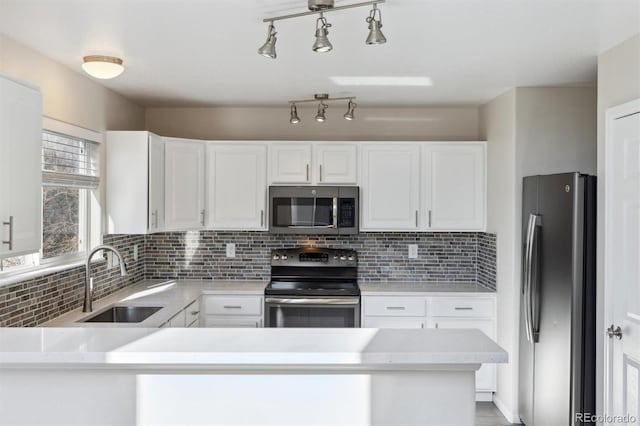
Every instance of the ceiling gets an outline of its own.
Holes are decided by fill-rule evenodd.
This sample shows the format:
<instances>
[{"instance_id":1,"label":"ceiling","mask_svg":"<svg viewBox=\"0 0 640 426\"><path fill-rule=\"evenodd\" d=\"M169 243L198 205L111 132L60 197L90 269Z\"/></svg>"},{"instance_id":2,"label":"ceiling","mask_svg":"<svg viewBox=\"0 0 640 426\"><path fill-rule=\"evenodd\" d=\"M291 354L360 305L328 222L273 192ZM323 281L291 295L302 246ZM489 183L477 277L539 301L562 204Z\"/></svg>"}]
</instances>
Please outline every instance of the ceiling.
<instances>
[{"instance_id":1,"label":"ceiling","mask_svg":"<svg viewBox=\"0 0 640 426\"><path fill-rule=\"evenodd\" d=\"M366 46L366 7L326 14L333 26L328 34L335 50L325 54L311 52L316 18L312 16L276 22L278 34L276 61L259 56L255 51L265 41L267 26L261 20L269 16L306 11L306 0L0 0L0 31L79 72L83 55L102 54L123 57L126 70L119 78L99 82L144 106L263 105L273 105L323 92L336 96L356 95L360 105L401 105L405 106L481 104L514 86L579 85L595 81L597 55L640 31L640 0L390 0L380 5L387 44ZM382 77L428 77L433 86L396 85L354 85L350 78L337 85L330 77L362 77ZM359 0L336 0L336 6L353 3Z\"/></svg>"}]
</instances>

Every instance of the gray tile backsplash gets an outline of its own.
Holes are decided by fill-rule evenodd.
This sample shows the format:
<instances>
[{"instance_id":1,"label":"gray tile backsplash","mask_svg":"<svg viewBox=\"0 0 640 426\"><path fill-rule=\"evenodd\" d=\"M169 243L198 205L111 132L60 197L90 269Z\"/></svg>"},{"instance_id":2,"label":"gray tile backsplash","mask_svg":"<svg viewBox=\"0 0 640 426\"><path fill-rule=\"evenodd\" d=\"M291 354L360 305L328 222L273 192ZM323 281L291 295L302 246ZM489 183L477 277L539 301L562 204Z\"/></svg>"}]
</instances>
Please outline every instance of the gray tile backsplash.
<instances>
[{"instance_id":1,"label":"gray tile backsplash","mask_svg":"<svg viewBox=\"0 0 640 426\"><path fill-rule=\"evenodd\" d=\"M269 257L271 249L309 246L355 249L359 254L359 280L368 282L383 281L410 281L460 283L475 283L495 290L496 272L496 235L484 233L362 233L354 236L274 235L265 232L189 231L148 235L105 235L104 243L116 246L124 255L129 276L121 279L118 268L107 270L104 262L93 265L97 299L145 278L167 279L172 278L236 280L267 280L270 272ZM81 306L84 292L84 266L78 266L63 271L5 286L0 287L0 326L35 326ZM226 243L236 243L236 258L225 258ZM418 259L408 259L408 244L418 244ZM133 261L133 246L139 244L138 261Z\"/></svg>"},{"instance_id":2,"label":"gray tile backsplash","mask_svg":"<svg viewBox=\"0 0 640 426\"><path fill-rule=\"evenodd\" d=\"M0 287L0 327L13 326L35 326L81 306L84 296L85 266L78 266L66 270ZM121 277L119 268L106 269L106 262L100 262L92 265L95 287L95 298L101 298L131 284L144 279L144 251L145 237L138 235L109 235L104 237L104 243L115 246L123 254L128 273L127 277ZM133 246L139 244L139 254L138 261L133 261Z\"/></svg>"}]
</instances>

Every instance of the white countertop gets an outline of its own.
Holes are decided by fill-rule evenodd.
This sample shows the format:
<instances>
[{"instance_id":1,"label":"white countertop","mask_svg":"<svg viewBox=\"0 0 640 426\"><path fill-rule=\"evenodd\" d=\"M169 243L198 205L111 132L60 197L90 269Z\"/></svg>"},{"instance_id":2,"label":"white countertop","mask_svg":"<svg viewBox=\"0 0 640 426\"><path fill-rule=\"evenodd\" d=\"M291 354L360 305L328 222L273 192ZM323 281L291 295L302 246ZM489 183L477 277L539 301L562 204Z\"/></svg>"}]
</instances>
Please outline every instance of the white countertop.
<instances>
[{"instance_id":1,"label":"white countertop","mask_svg":"<svg viewBox=\"0 0 640 426\"><path fill-rule=\"evenodd\" d=\"M453 293L457 296L474 295L472 296L483 295L491 296L496 292L480 285L471 283L421 282L401 282L387 281L385 282L360 282L359 285L362 295L368 296L375 295L383 295L387 296L398 295L406 295L409 293L413 295L421 294L427 296L451 295Z\"/></svg>"},{"instance_id":2,"label":"white countertop","mask_svg":"<svg viewBox=\"0 0 640 426\"><path fill-rule=\"evenodd\" d=\"M249 295L263 295L267 281L245 281L165 280L144 280L93 302L93 312L84 314L80 308L74 310L43 324L44 327L62 327L62 326L123 328L158 327L168 320L174 315L204 294ZM80 323L76 321L95 314L115 303L122 305L151 306L162 306L163 308L140 323Z\"/></svg>"},{"instance_id":3,"label":"white countertop","mask_svg":"<svg viewBox=\"0 0 640 426\"><path fill-rule=\"evenodd\" d=\"M277 370L297 368L330 369L439 369L456 365L466 365L468 369L483 363L506 363L508 358L504 350L480 331L473 329L415 329L411 330L351 329L223 329L211 328L177 329L165 328L161 329L69 328L0 328L0 369L13 368L36 368L165 369L199 368L232 370Z\"/></svg>"}]
</instances>

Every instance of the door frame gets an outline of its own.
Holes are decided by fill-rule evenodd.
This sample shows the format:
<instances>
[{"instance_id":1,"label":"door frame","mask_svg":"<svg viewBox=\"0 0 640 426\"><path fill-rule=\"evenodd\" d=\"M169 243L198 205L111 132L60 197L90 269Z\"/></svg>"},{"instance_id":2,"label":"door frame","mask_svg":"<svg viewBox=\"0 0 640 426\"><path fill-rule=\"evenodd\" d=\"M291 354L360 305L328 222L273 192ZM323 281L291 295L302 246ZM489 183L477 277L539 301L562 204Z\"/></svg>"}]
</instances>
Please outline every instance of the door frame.
<instances>
[{"instance_id":1,"label":"door frame","mask_svg":"<svg viewBox=\"0 0 640 426\"><path fill-rule=\"evenodd\" d=\"M601 303L602 320L598 324L597 346L601 341L602 355L601 361L597 365L597 373L602 379L603 386L599 387L595 392L601 392L601 395L596 394L596 398L601 402L602 415L612 412L611 377L611 339L605 339L605 332L608 325L613 322L613 311L611 304L613 297L613 287L609 278L611 255L611 224L608 218L612 203L611 194L611 182L607 177L608 171L613 169L612 156L613 122L617 119L640 112L640 98L609 108L605 111L604 171L604 175L598 178L604 180L603 184L604 194L599 194L599 199L603 201L602 217L598 217L598 227L601 227L604 243L604 249L602 253L602 265L603 271L601 284L603 288Z\"/></svg>"}]
</instances>

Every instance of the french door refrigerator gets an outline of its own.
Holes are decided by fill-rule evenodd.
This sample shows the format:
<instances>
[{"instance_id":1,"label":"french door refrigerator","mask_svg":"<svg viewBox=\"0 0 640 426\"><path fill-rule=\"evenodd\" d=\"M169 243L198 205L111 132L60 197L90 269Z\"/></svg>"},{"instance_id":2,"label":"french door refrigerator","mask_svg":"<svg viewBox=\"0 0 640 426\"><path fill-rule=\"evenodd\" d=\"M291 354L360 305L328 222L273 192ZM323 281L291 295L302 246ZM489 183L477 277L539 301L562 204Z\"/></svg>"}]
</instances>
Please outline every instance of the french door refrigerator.
<instances>
[{"instance_id":1,"label":"french door refrigerator","mask_svg":"<svg viewBox=\"0 0 640 426\"><path fill-rule=\"evenodd\" d=\"M523 270L521 292L519 359L519 411L522 422L527 426L560 426L590 424L582 422L577 413L595 413L595 283L596 177L577 173L564 173L551 175L525 177L523 183L522 250Z\"/></svg>"}]
</instances>

